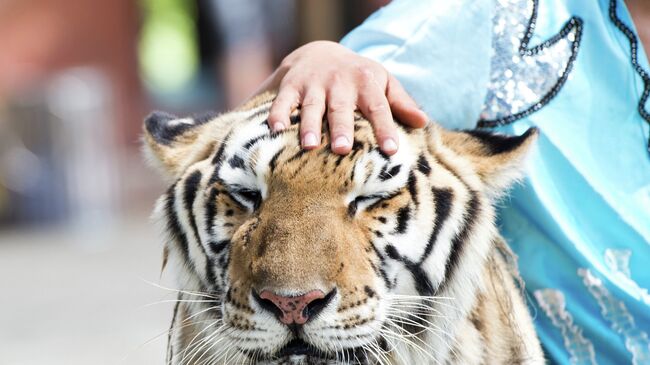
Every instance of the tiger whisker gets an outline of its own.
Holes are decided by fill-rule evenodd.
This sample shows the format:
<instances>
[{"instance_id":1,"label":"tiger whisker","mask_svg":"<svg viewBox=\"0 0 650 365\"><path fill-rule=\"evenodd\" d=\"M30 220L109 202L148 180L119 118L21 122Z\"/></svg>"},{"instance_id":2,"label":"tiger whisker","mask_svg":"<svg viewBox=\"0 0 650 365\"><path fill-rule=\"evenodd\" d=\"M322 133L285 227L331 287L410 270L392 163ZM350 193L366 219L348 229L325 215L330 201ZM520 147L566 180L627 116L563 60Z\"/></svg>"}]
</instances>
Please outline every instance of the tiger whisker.
<instances>
[{"instance_id":1,"label":"tiger whisker","mask_svg":"<svg viewBox=\"0 0 650 365\"><path fill-rule=\"evenodd\" d=\"M174 299L170 299L166 300L163 300L142 305L140 308L146 308L160 304L171 303L217 303L220 301L214 300L190 300L182 299L184 300Z\"/></svg>"},{"instance_id":2,"label":"tiger whisker","mask_svg":"<svg viewBox=\"0 0 650 365\"><path fill-rule=\"evenodd\" d=\"M440 353L429 344L425 342L422 338L420 338L419 334L426 332L432 333L436 335L432 329L424 327L424 331L419 332L418 335L412 336L412 334L407 331L402 327L398 325L394 320L391 320L391 324L393 324L395 329L400 330L400 334L397 335L406 341L412 342L411 337L417 340L425 346L433 351L437 354ZM438 336L448 348L449 348L449 344L443 339ZM423 354L430 355L427 351L423 351ZM421 348L420 346L417 347Z\"/></svg>"},{"instance_id":3,"label":"tiger whisker","mask_svg":"<svg viewBox=\"0 0 650 365\"><path fill-rule=\"evenodd\" d=\"M201 292L194 292L190 291L182 290L166 287L162 285L146 280L147 279L140 278L142 281L157 288L177 293L181 293L189 295L198 296L208 297L209 298L219 300L220 298L210 294Z\"/></svg>"},{"instance_id":4,"label":"tiger whisker","mask_svg":"<svg viewBox=\"0 0 650 365\"><path fill-rule=\"evenodd\" d=\"M223 329L219 332L215 332L213 336L207 341L202 344L200 350L202 353L196 361L196 364L203 364L208 362L215 355L219 353L217 351L214 355L209 355L204 361L200 362L205 356L209 354L214 347L223 341L230 341L231 339L227 337L225 331L228 330L231 332L235 329L231 327L224 330ZM198 355L197 351L189 361L191 361ZM228 327L228 325L225 326Z\"/></svg>"},{"instance_id":5,"label":"tiger whisker","mask_svg":"<svg viewBox=\"0 0 650 365\"><path fill-rule=\"evenodd\" d=\"M211 306L207 308L197 312L183 320L181 323L186 322L184 321L190 320L204 313L212 310L219 309L219 306Z\"/></svg>"},{"instance_id":6,"label":"tiger whisker","mask_svg":"<svg viewBox=\"0 0 650 365\"><path fill-rule=\"evenodd\" d=\"M390 293L392 294L388 294L388 297L393 298L405 298L423 300L437 300L441 299L448 300L457 300L453 297L435 296L410 295L404 294L394 294Z\"/></svg>"},{"instance_id":7,"label":"tiger whisker","mask_svg":"<svg viewBox=\"0 0 650 365\"><path fill-rule=\"evenodd\" d=\"M435 363L439 363L439 361L419 345L411 340L411 339L400 334L396 333L391 330L385 328L381 330L382 335L387 336L393 336L393 339L400 341L404 343L408 346L413 347L420 352L425 355L431 358ZM418 337L414 337L431 350L437 354L438 354L438 351ZM395 325L395 328L404 331L401 327Z\"/></svg>"},{"instance_id":8,"label":"tiger whisker","mask_svg":"<svg viewBox=\"0 0 650 365\"><path fill-rule=\"evenodd\" d=\"M444 343L447 348L449 348L452 353L455 353L452 346L442 337L439 335L441 334L450 339L457 346L459 345L455 337L450 334L434 324L421 318L417 318L430 325L432 327L428 327L409 318L396 316L389 316L390 320L394 323L401 323L422 329L422 331L418 332L418 335L425 332L431 334L435 336ZM397 326L400 328L402 326Z\"/></svg>"},{"instance_id":9,"label":"tiger whisker","mask_svg":"<svg viewBox=\"0 0 650 365\"><path fill-rule=\"evenodd\" d=\"M409 303L405 304L399 303L394 303L391 307L403 309L404 310L409 309L414 314L428 315L433 317L444 318L447 317L434 307L430 307L422 305L418 305L414 303Z\"/></svg>"},{"instance_id":10,"label":"tiger whisker","mask_svg":"<svg viewBox=\"0 0 650 365\"><path fill-rule=\"evenodd\" d=\"M132 353L136 352L141 349L153 342L159 339L163 336L166 335L175 330L175 328L170 328L168 329L155 335L139 345L122 358L122 362L124 362ZM192 322L186 324L180 327L181 328L197 324L203 322L210 322L212 321L205 320L204 321L200 321Z\"/></svg>"},{"instance_id":11,"label":"tiger whisker","mask_svg":"<svg viewBox=\"0 0 650 365\"><path fill-rule=\"evenodd\" d=\"M201 349L203 343L209 342L213 337L217 336L221 328L227 325L223 324L212 333L204 337L194 344L194 342L197 338L212 326L223 321L214 321L216 322L206 327L197 333L190 341L188 345L183 352L183 357L181 360L181 365L185 359L195 353Z\"/></svg>"},{"instance_id":12,"label":"tiger whisker","mask_svg":"<svg viewBox=\"0 0 650 365\"><path fill-rule=\"evenodd\" d=\"M427 327L422 324L415 321L407 317L401 317L397 314L393 313L392 318L397 318L401 320L409 322L412 326L420 327L427 330L436 330L444 334L451 339L455 340L455 337L449 333L448 333L443 330L437 325L421 317L417 317L418 320L427 324L432 327ZM395 310L405 315L411 315L409 312L393 308Z\"/></svg>"}]
</instances>

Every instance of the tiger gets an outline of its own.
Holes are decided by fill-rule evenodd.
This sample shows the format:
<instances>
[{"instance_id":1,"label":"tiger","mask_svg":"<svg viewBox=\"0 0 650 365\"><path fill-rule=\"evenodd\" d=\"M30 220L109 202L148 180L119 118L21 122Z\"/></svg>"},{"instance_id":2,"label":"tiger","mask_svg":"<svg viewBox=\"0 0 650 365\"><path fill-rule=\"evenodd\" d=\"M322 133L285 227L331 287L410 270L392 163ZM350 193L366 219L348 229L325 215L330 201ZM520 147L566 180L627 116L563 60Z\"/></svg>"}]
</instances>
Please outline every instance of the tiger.
<instances>
[{"instance_id":1,"label":"tiger","mask_svg":"<svg viewBox=\"0 0 650 365\"><path fill-rule=\"evenodd\" d=\"M325 121L320 148L303 150L299 141L299 109L291 115L291 125L281 131L272 131L267 120L275 94L266 92L232 112L183 117L155 111L145 119L143 138L145 154L171 184L155 205L154 216L164 229L163 267L173 267L178 287L167 346L167 363L176 365L197 364L315 365L320 364L414 365L437 364L542 364L545 359L524 298L513 255L496 229L495 206L505 195L508 188L522 177L525 157L539 134L534 127L517 137L477 130L450 131L433 122L418 130L398 125L399 151L389 156L379 149L371 123L358 113L354 116L354 143L349 155L333 154Z\"/></svg>"}]
</instances>

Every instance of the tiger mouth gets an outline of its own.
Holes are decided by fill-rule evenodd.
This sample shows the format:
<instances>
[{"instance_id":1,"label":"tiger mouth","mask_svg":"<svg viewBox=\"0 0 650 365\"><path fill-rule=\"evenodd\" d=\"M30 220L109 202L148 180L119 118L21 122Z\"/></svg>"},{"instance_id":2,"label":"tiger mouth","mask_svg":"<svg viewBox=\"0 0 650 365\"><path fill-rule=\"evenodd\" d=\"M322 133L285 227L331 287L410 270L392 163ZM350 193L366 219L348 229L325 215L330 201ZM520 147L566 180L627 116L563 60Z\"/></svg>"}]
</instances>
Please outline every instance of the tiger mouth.
<instances>
[{"instance_id":1,"label":"tiger mouth","mask_svg":"<svg viewBox=\"0 0 650 365\"><path fill-rule=\"evenodd\" d=\"M319 350L300 339L293 339L271 357L276 358L283 358L291 356L304 356L316 358L330 359L332 357Z\"/></svg>"},{"instance_id":2,"label":"tiger mouth","mask_svg":"<svg viewBox=\"0 0 650 365\"><path fill-rule=\"evenodd\" d=\"M303 357L307 363L311 364L311 361L316 361L320 364L324 361L336 361L339 359L344 358L353 359L355 355L359 356L359 348L352 348L346 349L335 354L321 350L308 343L301 339L297 338L287 343L287 344L276 352L267 356L266 360L276 361L286 359L293 357Z\"/></svg>"}]
</instances>

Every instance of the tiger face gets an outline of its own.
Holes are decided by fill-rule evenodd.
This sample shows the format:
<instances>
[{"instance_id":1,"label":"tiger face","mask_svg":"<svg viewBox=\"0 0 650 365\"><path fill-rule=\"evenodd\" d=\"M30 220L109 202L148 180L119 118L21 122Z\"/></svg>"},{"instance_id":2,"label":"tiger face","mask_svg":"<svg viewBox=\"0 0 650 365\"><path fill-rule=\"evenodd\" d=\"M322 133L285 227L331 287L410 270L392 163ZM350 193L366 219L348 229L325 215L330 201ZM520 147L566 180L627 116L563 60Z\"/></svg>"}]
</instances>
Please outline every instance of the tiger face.
<instances>
[{"instance_id":1,"label":"tiger face","mask_svg":"<svg viewBox=\"0 0 650 365\"><path fill-rule=\"evenodd\" d=\"M433 363L449 350L455 320L470 309L472 292L481 285L480 270L470 269L484 260L495 233L491 203L515 176L519 161L536 133L530 132L521 137L505 137L476 132L448 132L434 125L421 130L399 129L400 150L391 157L379 151L370 123L359 117L355 122L355 143L349 156L331 154L326 132L321 147L307 152L300 148L297 125L274 134L266 121L272 96L258 98L254 106L212 118L177 118L164 114L152 114L145 122L145 145L152 159L174 182L157 204L157 214L166 227L165 260L174 264L181 289L168 357L174 364L416 364Z\"/></svg>"}]
</instances>

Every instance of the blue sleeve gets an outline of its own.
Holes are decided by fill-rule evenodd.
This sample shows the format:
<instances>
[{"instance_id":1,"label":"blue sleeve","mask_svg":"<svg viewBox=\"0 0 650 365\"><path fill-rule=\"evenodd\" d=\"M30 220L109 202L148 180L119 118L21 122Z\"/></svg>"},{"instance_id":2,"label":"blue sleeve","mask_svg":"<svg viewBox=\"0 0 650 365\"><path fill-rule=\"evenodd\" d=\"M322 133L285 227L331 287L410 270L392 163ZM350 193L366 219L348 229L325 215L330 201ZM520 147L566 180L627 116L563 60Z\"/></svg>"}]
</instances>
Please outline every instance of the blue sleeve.
<instances>
[{"instance_id":1,"label":"blue sleeve","mask_svg":"<svg viewBox=\"0 0 650 365\"><path fill-rule=\"evenodd\" d=\"M473 128L479 118L485 97L485 90L489 81L492 19L493 4L492 0L395 0L377 12L340 41L343 45L360 54L382 63L404 86L430 118L450 128Z\"/></svg>"}]
</instances>

